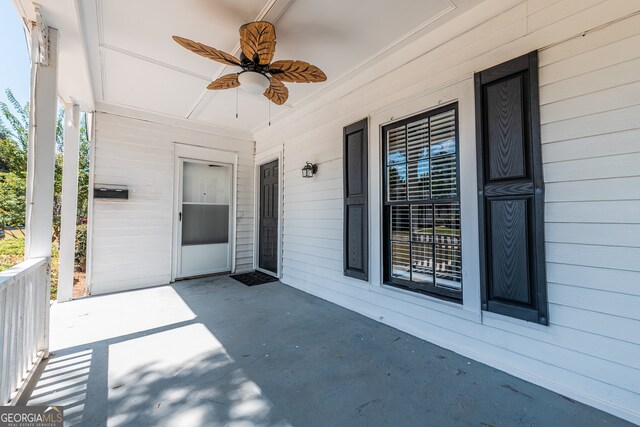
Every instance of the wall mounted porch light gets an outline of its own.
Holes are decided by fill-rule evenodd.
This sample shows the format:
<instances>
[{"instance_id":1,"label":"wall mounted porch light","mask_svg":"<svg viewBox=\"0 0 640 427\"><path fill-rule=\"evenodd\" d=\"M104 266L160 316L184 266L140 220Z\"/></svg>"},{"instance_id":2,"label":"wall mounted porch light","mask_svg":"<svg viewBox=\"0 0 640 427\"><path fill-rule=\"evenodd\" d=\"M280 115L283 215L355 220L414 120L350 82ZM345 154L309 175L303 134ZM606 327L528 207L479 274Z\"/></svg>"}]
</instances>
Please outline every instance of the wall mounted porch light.
<instances>
[{"instance_id":1,"label":"wall mounted porch light","mask_svg":"<svg viewBox=\"0 0 640 427\"><path fill-rule=\"evenodd\" d=\"M307 161L305 165L302 169L302 177L305 178L312 178L317 172L318 168L317 164L313 164Z\"/></svg>"}]
</instances>

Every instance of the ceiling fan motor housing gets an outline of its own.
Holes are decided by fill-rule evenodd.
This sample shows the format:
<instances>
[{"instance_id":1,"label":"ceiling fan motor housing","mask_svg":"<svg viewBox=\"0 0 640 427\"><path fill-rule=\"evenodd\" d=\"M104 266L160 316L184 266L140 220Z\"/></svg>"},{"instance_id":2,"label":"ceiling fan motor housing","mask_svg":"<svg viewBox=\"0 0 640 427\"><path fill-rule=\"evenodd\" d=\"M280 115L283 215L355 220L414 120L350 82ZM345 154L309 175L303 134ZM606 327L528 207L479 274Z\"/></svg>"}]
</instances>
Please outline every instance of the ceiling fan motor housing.
<instances>
[{"instance_id":1,"label":"ceiling fan motor housing","mask_svg":"<svg viewBox=\"0 0 640 427\"><path fill-rule=\"evenodd\" d=\"M261 73L266 75L269 71L269 64L265 65L262 65L257 62L254 62L248 58L245 54L241 52L240 55L241 68L245 71L253 71Z\"/></svg>"}]
</instances>

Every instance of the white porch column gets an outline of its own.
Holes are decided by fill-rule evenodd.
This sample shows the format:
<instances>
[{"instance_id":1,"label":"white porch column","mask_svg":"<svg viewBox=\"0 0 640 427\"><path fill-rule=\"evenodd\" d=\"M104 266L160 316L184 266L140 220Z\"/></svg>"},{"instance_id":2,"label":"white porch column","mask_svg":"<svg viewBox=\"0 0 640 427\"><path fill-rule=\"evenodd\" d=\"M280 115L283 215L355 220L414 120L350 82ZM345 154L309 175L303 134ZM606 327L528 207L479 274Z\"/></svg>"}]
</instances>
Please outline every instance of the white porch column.
<instances>
[{"instance_id":1,"label":"white porch column","mask_svg":"<svg viewBox=\"0 0 640 427\"><path fill-rule=\"evenodd\" d=\"M33 25L31 33L31 83L29 140L27 174L25 259L51 256L51 245L53 218L54 171L55 161L56 127L57 91L57 29L48 29L40 19L38 23Z\"/></svg>"},{"instance_id":2,"label":"white porch column","mask_svg":"<svg viewBox=\"0 0 640 427\"><path fill-rule=\"evenodd\" d=\"M73 296L74 262L77 212L79 150L80 120L80 113L78 105L67 103L65 107L63 169L61 210L61 223L58 278L58 288L57 299L59 303L71 300Z\"/></svg>"}]
</instances>

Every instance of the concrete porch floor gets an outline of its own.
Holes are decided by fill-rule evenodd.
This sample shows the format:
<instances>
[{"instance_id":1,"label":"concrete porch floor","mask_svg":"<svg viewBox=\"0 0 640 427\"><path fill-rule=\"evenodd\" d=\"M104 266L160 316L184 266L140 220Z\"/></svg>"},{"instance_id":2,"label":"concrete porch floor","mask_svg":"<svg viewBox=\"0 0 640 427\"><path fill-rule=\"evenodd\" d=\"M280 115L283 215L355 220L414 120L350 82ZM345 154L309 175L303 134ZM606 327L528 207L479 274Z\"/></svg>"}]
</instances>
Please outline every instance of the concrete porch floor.
<instances>
[{"instance_id":1,"label":"concrete porch floor","mask_svg":"<svg viewBox=\"0 0 640 427\"><path fill-rule=\"evenodd\" d=\"M196 426L239 425L350 426L621 426L629 423L444 349L277 282L249 288L222 275L154 288L88 298L53 306L51 342L52 355L32 389L28 404L65 405L66 424L94 426Z\"/></svg>"}]
</instances>

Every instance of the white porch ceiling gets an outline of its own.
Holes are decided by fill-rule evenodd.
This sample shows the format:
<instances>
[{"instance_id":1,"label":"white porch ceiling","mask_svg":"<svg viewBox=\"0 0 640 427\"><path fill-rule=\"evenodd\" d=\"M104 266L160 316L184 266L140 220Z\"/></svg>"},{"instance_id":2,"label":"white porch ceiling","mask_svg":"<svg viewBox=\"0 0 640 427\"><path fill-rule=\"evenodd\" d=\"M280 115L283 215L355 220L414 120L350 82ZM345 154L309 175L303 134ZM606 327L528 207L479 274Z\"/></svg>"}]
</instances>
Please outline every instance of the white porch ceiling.
<instances>
[{"instance_id":1,"label":"white porch ceiling","mask_svg":"<svg viewBox=\"0 0 640 427\"><path fill-rule=\"evenodd\" d=\"M239 51L239 27L246 22L262 19L275 23L277 33L276 60L283 59L305 60L320 67L328 76L327 82L312 84L287 84L291 95L284 106L271 105L272 116L294 108L331 86L335 85L414 38L426 33L482 0L183 0L55 0L46 4L45 12L54 16L66 9L76 13L76 23L84 43L82 53L86 59L91 89L97 110L136 111L142 114L152 113L238 131L250 131L264 124L269 116L267 98L252 96L239 91L239 119L235 118L236 90L206 91L207 84L221 74L238 71L238 67L229 67L198 56L182 48L170 38L174 34L189 38L237 55ZM63 85L72 97L73 81Z\"/></svg>"}]
</instances>

